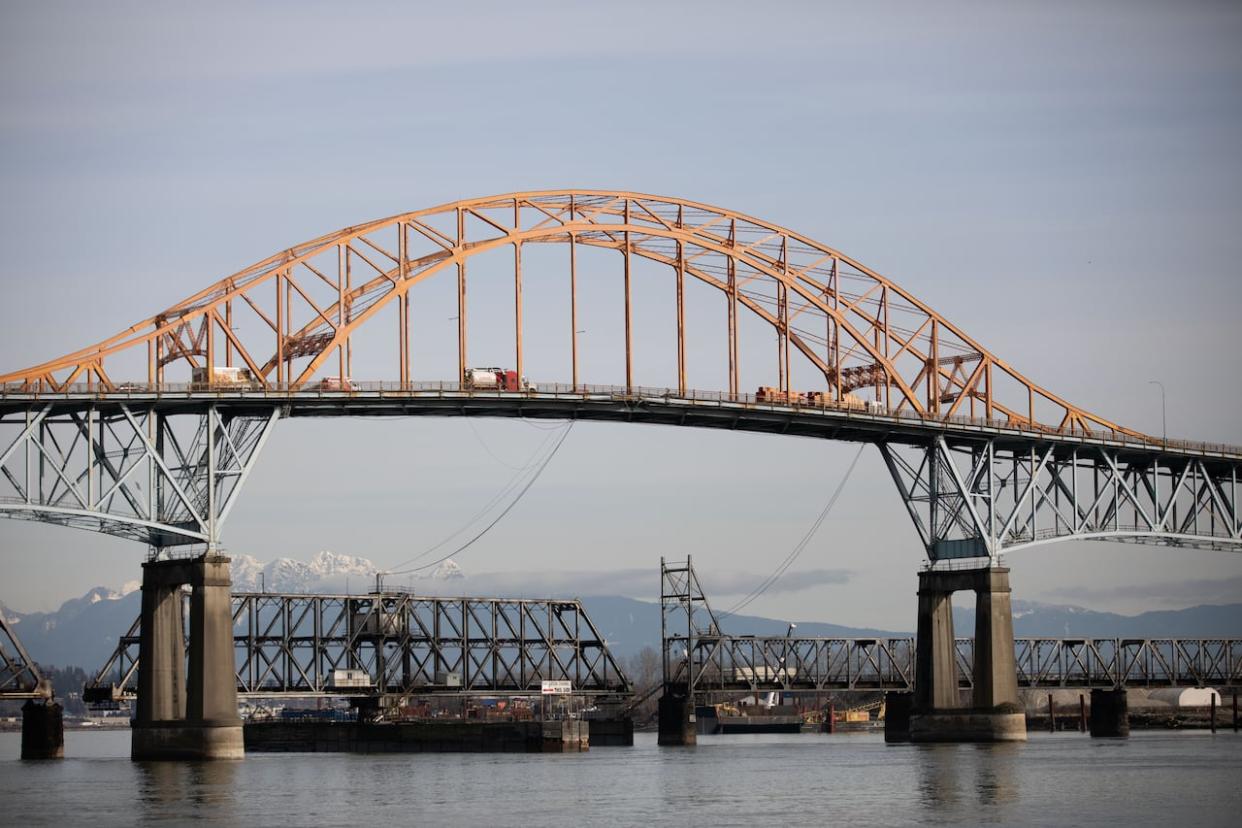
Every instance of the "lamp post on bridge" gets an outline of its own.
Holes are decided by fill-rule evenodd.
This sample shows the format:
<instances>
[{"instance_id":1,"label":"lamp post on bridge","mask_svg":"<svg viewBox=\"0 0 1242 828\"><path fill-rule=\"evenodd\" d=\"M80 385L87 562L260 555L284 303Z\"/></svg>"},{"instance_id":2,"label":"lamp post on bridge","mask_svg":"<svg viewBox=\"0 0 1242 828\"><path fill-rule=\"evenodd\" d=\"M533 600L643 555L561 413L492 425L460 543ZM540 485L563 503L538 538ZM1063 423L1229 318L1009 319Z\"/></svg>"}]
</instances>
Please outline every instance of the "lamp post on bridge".
<instances>
[{"instance_id":1,"label":"lamp post on bridge","mask_svg":"<svg viewBox=\"0 0 1242 828\"><path fill-rule=\"evenodd\" d=\"M1155 384L1160 388L1161 394L1162 426L1162 444L1167 447L1167 430L1166 397L1166 392L1164 384L1160 381L1156 380L1152 380L1147 384Z\"/></svg>"}]
</instances>

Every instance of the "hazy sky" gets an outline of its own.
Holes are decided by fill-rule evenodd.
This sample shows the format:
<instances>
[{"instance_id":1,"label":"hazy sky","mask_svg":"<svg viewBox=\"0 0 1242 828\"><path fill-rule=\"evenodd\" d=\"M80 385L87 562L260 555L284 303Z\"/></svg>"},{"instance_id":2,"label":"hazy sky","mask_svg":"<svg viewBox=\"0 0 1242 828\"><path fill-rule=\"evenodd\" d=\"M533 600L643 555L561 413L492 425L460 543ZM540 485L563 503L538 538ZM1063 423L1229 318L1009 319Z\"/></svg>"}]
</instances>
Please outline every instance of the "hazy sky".
<instances>
[{"instance_id":1,"label":"hazy sky","mask_svg":"<svg viewBox=\"0 0 1242 828\"><path fill-rule=\"evenodd\" d=\"M852 4L810 3L571 3L349 4L0 4L0 368L15 370L101 339L274 251L353 223L468 196L569 186L642 190L719 204L790 227L833 246L893 278L1036 381L1098 414L1153 433L1161 428L1157 378L1168 386L1169 434L1242 444L1236 350L1242 252L1242 6L1224 3ZM457 559L466 572L546 573L550 590L599 592L614 584L654 599L659 556L694 555L708 589L744 591L798 542L857 449L827 442L681 429L580 423L538 484L494 533ZM455 530L523 464L547 433L517 421L414 420L281 422L224 533L227 547L266 560L330 549L393 565ZM751 605L755 613L891 628L912 628L920 545L876 450L869 446L835 510L779 591ZM1125 612L1242 599L1242 555L1103 544L1060 544L1011 555L1016 596ZM69 529L0 520L0 601L22 610L48 608L95 585L134 579L145 547ZM584 379L599 367L587 326ZM641 594L633 572L650 571L650 594Z\"/></svg>"}]
</instances>

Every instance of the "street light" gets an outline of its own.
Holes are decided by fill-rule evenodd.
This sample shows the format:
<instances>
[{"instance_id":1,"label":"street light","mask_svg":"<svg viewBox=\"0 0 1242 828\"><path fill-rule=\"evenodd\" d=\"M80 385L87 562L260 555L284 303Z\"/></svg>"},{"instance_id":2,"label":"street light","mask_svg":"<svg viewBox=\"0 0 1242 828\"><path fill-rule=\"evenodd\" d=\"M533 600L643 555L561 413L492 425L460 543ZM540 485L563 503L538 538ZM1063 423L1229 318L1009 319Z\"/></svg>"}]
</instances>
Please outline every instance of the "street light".
<instances>
[{"instance_id":1,"label":"street light","mask_svg":"<svg viewBox=\"0 0 1242 828\"><path fill-rule=\"evenodd\" d=\"M1167 425L1166 402L1166 392L1164 384L1160 381L1156 380L1152 380L1147 383L1159 386L1161 392L1162 414L1162 441L1167 447Z\"/></svg>"}]
</instances>

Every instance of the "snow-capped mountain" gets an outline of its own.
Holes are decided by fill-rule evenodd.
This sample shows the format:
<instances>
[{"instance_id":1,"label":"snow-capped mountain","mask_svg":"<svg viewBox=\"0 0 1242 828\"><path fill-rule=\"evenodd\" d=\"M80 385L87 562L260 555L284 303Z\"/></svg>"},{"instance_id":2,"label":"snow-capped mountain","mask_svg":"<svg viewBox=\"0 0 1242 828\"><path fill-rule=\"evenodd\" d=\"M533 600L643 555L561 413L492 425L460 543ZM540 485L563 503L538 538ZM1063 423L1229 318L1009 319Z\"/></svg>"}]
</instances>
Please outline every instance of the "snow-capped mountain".
<instances>
[{"instance_id":1,"label":"snow-capped mountain","mask_svg":"<svg viewBox=\"0 0 1242 828\"><path fill-rule=\"evenodd\" d=\"M335 553L329 550L317 552L308 562L289 558L279 558L265 565L250 555L235 555L230 563L234 591L258 591L298 593L344 589L347 580L352 580L351 587L362 587L366 578L374 577L377 568L373 562L365 558Z\"/></svg>"},{"instance_id":2,"label":"snow-capped mountain","mask_svg":"<svg viewBox=\"0 0 1242 828\"><path fill-rule=\"evenodd\" d=\"M450 559L442 562L433 570L428 577L433 580L448 580L463 579L466 577L460 566L454 561Z\"/></svg>"},{"instance_id":3,"label":"snow-capped mountain","mask_svg":"<svg viewBox=\"0 0 1242 828\"><path fill-rule=\"evenodd\" d=\"M265 565L250 555L237 555L232 558L231 574L234 592L258 591L296 593L345 591L346 587L355 592L364 592L373 587L378 567L368 558L341 554L326 550L317 553L308 562L289 558L280 558ZM447 559L429 573L410 579L415 586L462 579L466 577L458 564Z\"/></svg>"}]
</instances>

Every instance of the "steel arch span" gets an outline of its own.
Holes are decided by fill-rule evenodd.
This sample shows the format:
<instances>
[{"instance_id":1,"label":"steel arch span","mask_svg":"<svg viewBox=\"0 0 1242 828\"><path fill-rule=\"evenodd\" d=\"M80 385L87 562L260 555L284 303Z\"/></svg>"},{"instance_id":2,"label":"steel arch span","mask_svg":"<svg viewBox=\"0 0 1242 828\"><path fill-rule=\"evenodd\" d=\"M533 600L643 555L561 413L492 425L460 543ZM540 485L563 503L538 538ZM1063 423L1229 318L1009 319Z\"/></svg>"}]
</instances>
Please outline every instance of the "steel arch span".
<instances>
[{"instance_id":1,"label":"steel arch span","mask_svg":"<svg viewBox=\"0 0 1242 828\"><path fill-rule=\"evenodd\" d=\"M1236 490L1238 449L1156 440L1084 410L1036 384L900 286L833 248L771 223L697 202L627 192L566 190L518 193L454 202L348 228L282 251L91 347L0 377L1 444L0 514L76 525L142 539L155 546L217 542L221 525L277 416L384 413L598 418L736 428L877 443L931 558L993 558L1003 550L1072 537L1242 549ZM569 311L562 337L571 365L568 383L528 385L523 334L532 294L523 285L524 250L563 243ZM471 381L468 286L474 265L490 255L510 256L503 300L513 310L512 379L486 389ZM606 276L579 267L580 251L615 252L613 312L622 320L623 340L614 347L625 368L612 387L584 385L579 362L579 289ZM457 335L438 350L456 353L456 378L422 377L411 356L413 288L439 275L453 283ZM636 359L635 271L655 264L669 276L667 353L677 381L655 388ZM695 290L715 295L723 389L703 392L687 382L687 317ZM390 375L360 381L352 372L360 331L389 323ZM757 393L742 391L742 325L766 327L766 343L748 335L746 356L766 353Z\"/></svg>"}]
</instances>

